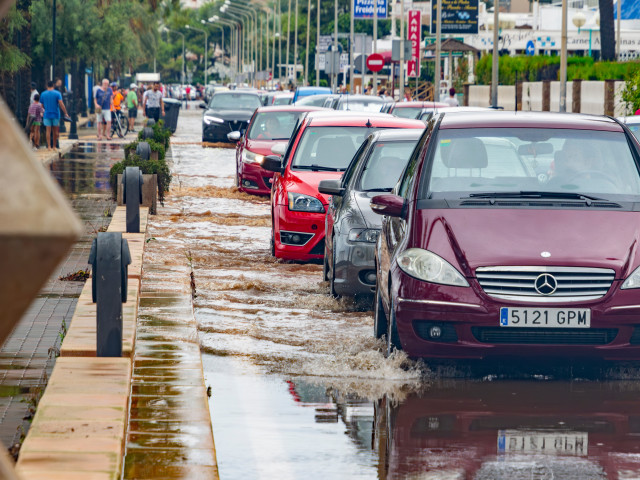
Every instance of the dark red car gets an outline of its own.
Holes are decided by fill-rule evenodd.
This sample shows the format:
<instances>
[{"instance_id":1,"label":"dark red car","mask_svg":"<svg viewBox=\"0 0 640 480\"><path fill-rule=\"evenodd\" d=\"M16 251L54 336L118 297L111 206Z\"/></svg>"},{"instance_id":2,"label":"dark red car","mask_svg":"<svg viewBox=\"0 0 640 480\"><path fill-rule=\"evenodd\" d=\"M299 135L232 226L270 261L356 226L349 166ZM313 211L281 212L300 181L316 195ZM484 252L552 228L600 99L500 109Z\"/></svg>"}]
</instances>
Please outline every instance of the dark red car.
<instances>
[{"instance_id":1,"label":"dark red car","mask_svg":"<svg viewBox=\"0 0 640 480\"><path fill-rule=\"evenodd\" d=\"M318 192L318 185L321 180L339 178L348 166L352 158L369 134L379 129L394 128L424 128L424 123L417 120L400 119L387 114L327 111L308 113L293 133L284 157L268 156L262 164L265 169L277 172L273 179L271 198L272 226L272 252L276 257L290 260L307 261L323 258L325 247L325 215L329 197Z\"/></svg>"},{"instance_id":2,"label":"dark red car","mask_svg":"<svg viewBox=\"0 0 640 480\"><path fill-rule=\"evenodd\" d=\"M376 255L377 275L374 328L377 336L387 335L388 351L402 347L411 357L478 358L493 356L529 356L592 357L610 360L640 359L640 192L640 152L638 142L624 125L609 117L523 112L469 112L437 114L429 123L393 193L372 198L371 207L384 217ZM554 159L553 174L539 173L538 164Z\"/></svg>"},{"instance_id":3,"label":"dark red car","mask_svg":"<svg viewBox=\"0 0 640 480\"><path fill-rule=\"evenodd\" d=\"M264 170L261 165L265 157L272 154L272 147L277 144L286 145L298 121L309 111L324 110L318 107L302 106L272 106L258 108L250 120L247 131L242 137L236 131L236 139L240 138L236 147L236 186L243 192L259 195L269 195L271 191L271 179L274 173Z\"/></svg>"}]
</instances>

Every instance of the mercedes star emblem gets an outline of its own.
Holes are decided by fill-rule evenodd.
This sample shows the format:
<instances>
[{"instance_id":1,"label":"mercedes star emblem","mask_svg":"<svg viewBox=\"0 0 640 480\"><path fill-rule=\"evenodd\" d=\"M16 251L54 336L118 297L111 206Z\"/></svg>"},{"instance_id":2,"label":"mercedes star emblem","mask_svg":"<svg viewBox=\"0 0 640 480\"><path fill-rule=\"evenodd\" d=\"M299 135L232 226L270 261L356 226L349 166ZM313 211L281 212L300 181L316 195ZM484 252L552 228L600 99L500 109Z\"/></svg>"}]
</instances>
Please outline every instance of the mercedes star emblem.
<instances>
[{"instance_id":1,"label":"mercedes star emblem","mask_svg":"<svg viewBox=\"0 0 640 480\"><path fill-rule=\"evenodd\" d=\"M557 280L552 275L547 273L543 273L536 278L534 285L535 289L539 294L544 295L552 295L557 289Z\"/></svg>"},{"instance_id":2,"label":"mercedes star emblem","mask_svg":"<svg viewBox=\"0 0 640 480\"><path fill-rule=\"evenodd\" d=\"M550 257L551 256L550 252L546 251L544 251L540 253L541 257L546 258Z\"/></svg>"}]
</instances>

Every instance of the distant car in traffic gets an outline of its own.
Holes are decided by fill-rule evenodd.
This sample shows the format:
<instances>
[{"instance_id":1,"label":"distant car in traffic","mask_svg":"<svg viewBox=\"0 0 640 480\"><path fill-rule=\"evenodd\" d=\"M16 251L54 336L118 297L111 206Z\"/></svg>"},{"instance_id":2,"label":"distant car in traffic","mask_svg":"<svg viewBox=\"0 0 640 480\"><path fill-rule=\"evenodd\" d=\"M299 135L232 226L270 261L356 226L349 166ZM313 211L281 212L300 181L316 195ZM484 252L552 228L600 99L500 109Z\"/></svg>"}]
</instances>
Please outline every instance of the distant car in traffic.
<instances>
[{"instance_id":1,"label":"distant car in traffic","mask_svg":"<svg viewBox=\"0 0 640 480\"><path fill-rule=\"evenodd\" d=\"M297 104L303 99L314 96L331 94L331 89L327 87L301 86L296 89L293 100L293 104ZM323 106L321 105L312 105L315 106Z\"/></svg>"},{"instance_id":2,"label":"distant car in traffic","mask_svg":"<svg viewBox=\"0 0 640 480\"><path fill-rule=\"evenodd\" d=\"M427 111L432 111L438 109L438 108L449 107L448 104L439 102L419 101L411 101L407 102L394 102L389 108L388 113L398 117L407 118L420 119L421 114Z\"/></svg>"},{"instance_id":3,"label":"distant car in traffic","mask_svg":"<svg viewBox=\"0 0 640 480\"><path fill-rule=\"evenodd\" d=\"M294 96L293 92L280 92L271 92L267 93L265 97L263 102L264 106L272 106L287 105L291 104Z\"/></svg>"},{"instance_id":4,"label":"distant car in traffic","mask_svg":"<svg viewBox=\"0 0 640 480\"><path fill-rule=\"evenodd\" d=\"M294 102L295 105L300 106L315 106L320 107L331 108L330 106L326 106L327 99L332 98L334 94L318 94L316 95L303 97Z\"/></svg>"},{"instance_id":5,"label":"distant car in traffic","mask_svg":"<svg viewBox=\"0 0 640 480\"><path fill-rule=\"evenodd\" d=\"M286 146L297 123L309 111L324 110L316 107L292 106L262 107L256 110L249 124L247 132L243 135L238 132L233 132L228 135L229 140L238 142L236 149L236 186L243 192L259 195L269 195L271 191L271 182L274 172L264 170L261 165L267 155L272 155L272 147L278 144Z\"/></svg>"},{"instance_id":6,"label":"distant car in traffic","mask_svg":"<svg viewBox=\"0 0 640 480\"><path fill-rule=\"evenodd\" d=\"M381 130L370 135L354 157L341 179L320 181L318 189L320 193L332 195L328 205L325 226L326 237L325 244L324 267L325 280L329 280L329 290L332 295L342 295L354 297L358 295L373 295L376 277L375 264L375 248L383 218L372 211L370 205L371 198L383 192L390 192L397 182L424 128L397 130Z\"/></svg>"},{"instance_id":7,"label":"distant car in traffic","mask_svg":"<svg viewBox=\"0 0 640 480\"><path fill-rule=\"evenodd\" d=\"M227 134L234 131L245 132L249 121L256 109L261 106L260 100L257 93L235 90L226 92L218 92L213 95L209 104L201 103L200 107L206 110L203 115L202 132L202 142L229 142Z\"/></svg>"},{"instance_id":8,"label":"distant car in traffic","mask_svg":"<svg viewBox=\"0 0 640 480\"><path fill-rule=\"evenodd\" d=\"M387 352L402 348L411 357L479 359L493 356L597 358L609 360L640 359L639 289L640 285L640 238L638 204L640 200L640 144L624 126L613 119L596 116L524 112L471 112L463 114L437 114L428 124L394 192L372 198L371 209L384 216L376 257L377 272L374 329L376 336L387 338ZM541 179L520 153L536 154L553 152L555 165L553 175Z\"/></svg>"},{"instance_id":9,"label":"distant car in traffic","mask_svg":"<svg viewBox=\"0 0 640 480\"><path fill-rule=\"evenodd\" d=\"M635 115L633 116L619 117L618 119L629 129L638 140L640 140L640 115Z\"/></svg>"},{"instance_id":10,"label":"distant car in traffic","mask_svg":"<svg viewBox=\"0 0 640 480\"><path fill-rule=\"evenodd\" d=\"M415 120L399 119L389 115L372 113L365 114L349 112L310 112L300 123L294 132L283 157L267 156L263 162L263 168L277 173L273 178L271 201L272 229L271 249L274 257L292 260L307 261L324 258L324 239L325 214L329 196L318 193L318 183L324 179L338 179L348 166L356 151L370 134L378 129L395 128L422 128L424 124Z\"/></svg>"},{"instance_id":11,"label":"distant car in traffic","mask_svg":"<svg viewBox=\"0 0 640 480\"><path fill-rule=\"evenodd\" d=\"M388 103L384 98L378 96L368 95L353 95L345 94L343 95L335 95L327 99L324 106L327 108L332 108L336 110L340 110L358 112L373 112L380 113L384 105Z\"/></svg>"}]
</instances>

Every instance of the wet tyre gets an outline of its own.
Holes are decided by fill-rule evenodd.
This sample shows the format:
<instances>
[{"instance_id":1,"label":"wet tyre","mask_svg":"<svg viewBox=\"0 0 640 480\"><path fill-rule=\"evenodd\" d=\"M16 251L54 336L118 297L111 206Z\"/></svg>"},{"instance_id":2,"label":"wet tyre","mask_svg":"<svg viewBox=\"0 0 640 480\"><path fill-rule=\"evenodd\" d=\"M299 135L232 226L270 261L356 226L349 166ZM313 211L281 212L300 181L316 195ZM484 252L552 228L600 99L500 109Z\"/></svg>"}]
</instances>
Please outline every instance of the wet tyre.
<instances>
[{"instance_id":1,"label":"wet tyre","mask_svg":"<svg viewBox=\"0 0 640 480\"><path fill-rule=\"evenodd\" d=\"M146 142L139 142L136 148L136 155L141 156L139 157L143 160L149 160L150 158L151 152L150 145Z\"/></svg>"},{"instance_id":2,"label":"wet tyre","mask_svg":"<svg viewBox=\"0 0 640 480\"><path fill-rule=\"evenodd\" d=\"M393 300L391 300L389 308L389 317L387 337L387 356L389 356L396 350L402 350L402 348L397 329L397 324L396 319L395 308Z\"/></svg>"},{"instance_id":3,"label":"wet tyre","mask_svg":"<svg viewBox=\"0 0 640 480\"><path fill-rule=\"evenodd\" d=\"M329 271L328 262L328 256L327 251L325 246L325 249L323 261L323 281L328 281L329 277L328 276L328 269Z\"/></svg>"},{"instance_id":4,"label":"wet tyre","mask_svg":"<svg viewBox=\"0 0 640 480\"><path fill-rule=\"evenodd\" d=\"M271 232L270 245L270 252L271 256L275 257L275 247L274 232L272 228Z\"/></svg>"},{"instance_id":5,"label":"wet tyre","mask_svg":"<svg viewBox=\"0 0 640 480\"><path fill-rule=\"evenodd\" d=\"M388 322L386 314L385 314L378 287L375 291L374 308L373 307L374 315L374 320L373 324L374 330L374 336L379 339L386 335L388 330Z\"/></svg>"},{"instance_id":6,"label":"wet tyre","mask_svg":"<svg viewBox=\"0 0 640 480\"><path fill-rule=\"evenodd\" d=\"M340 295L336 293L335 286L335 258L332 251L329 259L327 260L327 264L330 269L328 270L329 290L330 295L334 297L339 297ZM335 247L335 236L332 239L332 243ZM326 255L325 258L326 260Z\"/></svg>"}]
</instances>

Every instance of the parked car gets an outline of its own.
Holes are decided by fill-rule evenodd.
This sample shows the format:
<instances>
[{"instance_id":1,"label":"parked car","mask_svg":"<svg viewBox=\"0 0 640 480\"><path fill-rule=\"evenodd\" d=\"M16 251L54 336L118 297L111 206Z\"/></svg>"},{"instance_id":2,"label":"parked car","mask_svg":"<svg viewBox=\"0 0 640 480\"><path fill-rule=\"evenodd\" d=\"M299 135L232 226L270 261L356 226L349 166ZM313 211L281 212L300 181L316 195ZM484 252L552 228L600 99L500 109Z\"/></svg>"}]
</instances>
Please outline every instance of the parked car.
<instances>
[{"instance_id":1,"label":"parked car","mask_svg":"<svg viewBox=\"0 0 640 480\"><path fill-rule=\"evenodd\" d=\"M496 109L484 107L468 106L462 106L456 107L446 106L444 107L438 107L434 108L428 107L421 110L416 118L428 122L431 118L433 116L438 113L455 113L478 112L485 112L496 111Z\"/></svg>"},{"instance_id":2,"label":"parked car","mask_svg":"<svg viewBox=\"0 0 640 480\"><path fill-rule=\"evenodd\" d=\"M272 154L272 147L277 144L286 145L295 127L302 117L311 111L322 110L320 107L279 106L277 107L262 107L256 110L249 123L248 129L245 135L241 135L240 132L233 132L228 135L229 140L238 142L236 149L236 185L240 190L250 194L263 195L269 195L271 191L271 182L274 172L264 170L261 165L265 157Z\"/></svg>"},{"instance_id":3,"label":"parked car","mask_svg":"<svg viewBox=\"0 0 640 480\"><path fill-rule=\"evenodd\" d=\"M373 295L376 277L374 257L376 245L382 221L382 217L374 213L369 206L371 198L383 192L390 192L397 182L424 128L397 130L382 130L371 134L358 151L340 180L321 180L318 188L320 193L331 195L327 210L325 229L326 235L324 261L325 280L329 280L329 290L332 295L349 296Z\"/></svg>"},{"instance_id":4,"label":"parked car","mask_svg":"<svg viewBox=\"0 0 640 480\"><path fill-rule=\"evenodd\" d=\"M211 99L211 98L215 93L225 91L229 91L230 89L228 87L220 85L208 85L205 87L204 94L204 101L208 103Z\"/></svg>"},{"instance_id":5,"label":"parked car","mask_svg":"<svg viewBox=\"0 0 640 480\"><path fill-rule=\"evenodd\" d=\"M267 106L287 105L291 104L294 96L293 92L270 92L265 96L263 104Z\"/></svg>"},{"instance_id":6,"label":"parked car","mask_svg":"<svg viewBox=\"0 0 640 480\"><path fill-rule=\"evenodd\" d=\"M331 92L331 89L327 87L303 86L301 86L296 89L293 100L293 103L296 104L303 98L332 93ZM313 105L316 106L323 106L321 105Z\"/></svg>"},{"instance_id":7,"label":"parked car","mask_svg":"<svg viewBox=\"0 0 640 480\"><path fill-rule=\"evenodd\" d=\"M448 104L439 102L419 101L410 101L406 102L394 102L389 108L388 112L397 117L419 119L422 113L426 111L433 111L440 108L449 107Z\"/></svg>"},{"instance_id":8,"label":"parked car","mask_svg":"<svg viewBox=\"0 0 640 480\"><path fill-rule=\"evenodd\" d=\"M330 108L330 106L328 107L325 104L328 98L334 97L334 94L316 94L318 95L307 96L300 98L294 102L295 105L300 106L314 106L323 107Z\"/></svg>"},{"instance_id":9,"label":"parked car","mask_svg":"<svg viewBox=\"0 0 640 480\"><path fill-rule=\"evenodd\" d=\"M588 115L498 111L434 115L393 193L372 198L371 209L384 216L376 257L377 272L374 330L377 337L387 336L387 351L402 347L411 357L480 358L494 356L591 357L609 360L640 359L639 290L640 286L639 217L636 206L640 198L640 145L628 129L614 119ZM538 152L554 152L555 172L548 178L540 178L519 152Z\"/></svg>"},{"instance_id":10,"label":"parked car","mask_svg":"<svg viewBox=\"0 0 640 480\"><path fill-rule=\"evenodd\" d=\"M340 95L335 98L330 108L337 110L372 112L380 112L384 105L388 103L383 97L368 95L352 95L347 94L343 95Z\"/></svg>"},{"instance_id":11,"label":"parked car","mask_svg":"<svg viewBox=\"0 0 640 480\"><path fill-rule=\"evenodd\" d=\"M329 197L319 193L317 188L320 179L337 179L348 166L356 151L369 135L376 130L388 128L420 128L424 125L415 120L400 119L384 114L361 114L350 112L339 113L333 112L310 112L300 123L293 134L283 158L276 156L266 156L262 167L277 174L273 178L271 200L272 227L271 250L276 257L291 260L307 261L323 258L325 215Z\"/></svg>"},{"instance_id":12,"label":"parked car","mask_svg":"<svg viewBox=\"0 0 640 480\"><path fill-rule=\"evenodd\" d=\"M203 115L202 134L202 138L203 142L229 142L227 134L234 131L244 132L250 119L257 108L261 106L259 97L256 93L234 90L236 91L218 92L213 95L209 104L201 103L200 107L206 109Z\"/></svg>"}]
</instances>

